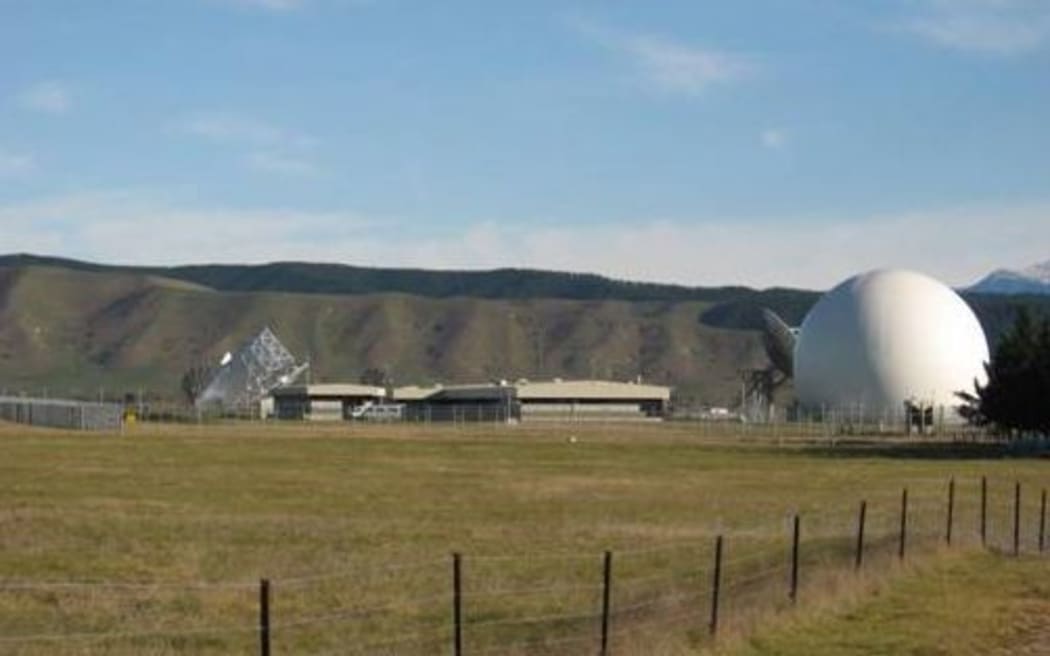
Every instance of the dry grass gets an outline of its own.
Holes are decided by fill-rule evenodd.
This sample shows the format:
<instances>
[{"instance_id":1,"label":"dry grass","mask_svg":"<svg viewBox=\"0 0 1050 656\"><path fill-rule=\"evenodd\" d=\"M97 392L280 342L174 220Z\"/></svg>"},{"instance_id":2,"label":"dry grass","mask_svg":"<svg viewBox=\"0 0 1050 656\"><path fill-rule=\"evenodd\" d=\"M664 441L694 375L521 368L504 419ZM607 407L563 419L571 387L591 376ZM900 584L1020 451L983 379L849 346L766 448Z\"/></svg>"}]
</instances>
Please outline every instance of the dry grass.
<instances>
[{"instance_id":1,"label":"dry grass","mask_svg":"<svg viewBox=\"0 0 1050 656\"><path fill-rule=\"evenodd\" d=\"M747 635L737 636L717 649L718 656L756 656L767 653L788 656L873 656L887 654L929 654L958 656L1011 655L1033 656L1050 654L1050 583L1046 559L1031 555L1014 560L975 550L940 552L937 558L927 558L906 567L906 576L880 577L810 605L804 613L782 615Z\"/></svg>"},{"instance_id":2,"label":"dry grass","mask_svg":"<svg viewBox=\"0 0 1050 656\"><path fill-rule=\"evenodd\" d=\"M757 619L786 608L788 516L803 513L803 600L808 604L858 584L850 571L857 502L869 501L870 570L885 571L894 558L900 488L908 485L911 497L910 545L916 553L935 550L943 532L946 479L959 480L956 535L972 543L976 529L978 476L990 477L993 539L1008 540L1012 481L1021 480L1029 491L1048 484L1045 465L1036 461L975 458L976 453L934 446L906 457L859 447L824 448L819 439L704 433L687 425L469 427L240 425L222 426L138 426L117 437L0 427L5 456L0 464L0 580L28 582L38 587L0 590L0 637L126 632L125 637L2 642L0 653L176 654L250 652L255 641L257 579L273 579L276 653L436 653L449 643L451 551L464 553L465 637L472 653L582 653L596 647L599 628L601 553L614 550L613 647L620 654L685 654L706 646L712 536L726 533L724 632L749 633ZM40 587L56 581L151 583L155 587ZM1036 499L1026 494L1024 516L1030 527Z\"/></svg>"}]
</instances>

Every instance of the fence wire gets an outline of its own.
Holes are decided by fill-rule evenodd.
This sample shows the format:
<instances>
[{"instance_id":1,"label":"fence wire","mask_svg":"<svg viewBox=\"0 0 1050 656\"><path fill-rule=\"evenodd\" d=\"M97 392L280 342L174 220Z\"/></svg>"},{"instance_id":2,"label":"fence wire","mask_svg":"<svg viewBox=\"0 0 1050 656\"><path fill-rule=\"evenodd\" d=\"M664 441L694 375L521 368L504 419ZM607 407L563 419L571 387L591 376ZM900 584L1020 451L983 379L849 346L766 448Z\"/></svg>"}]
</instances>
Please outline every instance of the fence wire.
<instances>
[{"instance_id":1,"label":"fence wire","mask_svg":"<svg viewBox=\"0 0 1050 656\"><path fill-rule=\"evenodd\" d=\"M40 398L0 396L0 420L40 427L74 430L105 431L118 431L122 428L123 414L123 405L111 403L100 403Z\"/></svg>"},{"instance_id":2,"label":"fence wire","mask_svg":"<svg viewBox=\"0 0 1050 656\"><path fill-rule=\"evenodd\" d=\"M472 654L571 654L592 650L605 641L611 654L662 639L695 649L721 627L744 624L830 586L857 566L882 568L888 562L944 549L951 530L952 546L982 544L1000 553L1047 553L1041 490L1017 489L1013 483L959 481L951 489L948 481L925 481L909 490L906 505L902 491L869 496L861 522L861 499L833 510L800 512L796 550L792 517L719 532L723 550L716 551L714 534L708 539L675 540L602 554L565 552L463 554L456 568L451 557L423 558L388 563L362 562L355 567L268 580L265 586L255 581L182 581L0 580L0 651L28 655L63 653L253 653L265 642L276 653L331 654L427 654L454 649L456 634ZM88 606L94 613L90 619L77 615Z\"/></svg>"}]
</instances>

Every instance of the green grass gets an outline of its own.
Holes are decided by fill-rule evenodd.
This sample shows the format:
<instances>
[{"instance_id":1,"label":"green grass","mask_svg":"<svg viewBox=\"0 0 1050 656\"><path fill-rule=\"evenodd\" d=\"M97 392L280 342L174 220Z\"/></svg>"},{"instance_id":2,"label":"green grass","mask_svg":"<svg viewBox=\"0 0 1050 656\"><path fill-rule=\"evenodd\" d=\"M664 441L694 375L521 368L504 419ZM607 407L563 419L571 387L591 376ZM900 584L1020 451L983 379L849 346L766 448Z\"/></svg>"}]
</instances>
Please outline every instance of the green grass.
<instances>
[{"instance_id":1,"label":"green grass","mask_svg":"<svg viewBox=\"0 0 1050 656\"><path fill-rule=\"evenodd\" d=\"M450 556L453 551L464 553L466 637L472 651L578 653L592 649L597 636L602 550L614 550L613 643L617 654L689 653L705 646L712 538L726 533L725 631L742 631L785 605L788 517L797 510L803 515L803 601L817 601L848 587L857 502L869 499L868 556L872 570L892 569L900 489L908 485L912 509L909 544L916 554L932 550L942 538L947 479L958 478L957 540L972 542L976 532L978 476L987 475L991 483L991 536L998 545L1008 538L1013 480L1032 490L1049 482L1045 463L1031 460L981 459L973 451L933 446L894 458L894 452L719 442L687 426L587 427L325 427L241 425L237 426L136 427L120 437L0 428L0 580L11 582L101 581L163 584L155 588L65 587L0 591L0 636L124 632L149 635L52 643L0 643L0 653L188 654L250 652L257 612L255 582L262 576L274 580L275 649L282 653L433 653L447 644L450 609ZM1026 492L1024 516L1030 525L1036 499Z\"/></svg>"},{"instance_id":2,"label":"green grass","mask_svg":"<svg viewBox=\"0 0 1050 656\"><path fill-rule=\"evenodd\" d=\"M1050 565L1045 558L1029 557L1016 560L985 553L965 553L941 558L874 590L869 596L856 598L844 608L824 609L758 632L739 645L724 650L725 656L757 656L765 654L808 656L944 655L1043 654L1050 652Z\"/></svg>"}]
</instances>

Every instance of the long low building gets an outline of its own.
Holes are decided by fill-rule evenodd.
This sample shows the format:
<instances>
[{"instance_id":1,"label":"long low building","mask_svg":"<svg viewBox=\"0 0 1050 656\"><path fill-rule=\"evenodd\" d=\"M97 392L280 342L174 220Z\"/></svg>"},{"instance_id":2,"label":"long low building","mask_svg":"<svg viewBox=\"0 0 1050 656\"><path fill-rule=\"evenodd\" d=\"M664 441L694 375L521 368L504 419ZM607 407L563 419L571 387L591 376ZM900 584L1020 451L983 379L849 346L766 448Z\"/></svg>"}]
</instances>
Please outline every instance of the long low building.
<instances>
[{"instance_id":1,"label":"long low building","mask_svg":"<svg viewBox=\"0 0 1050 656\"><path fill-rule=\"evenodd\" d=\"M316 421L338 421L352 419L354 414L373 405L382 404L386 397L385 388L355 384L313 384L279 388L273 391L274 416L279 419L311 420Z\"/></svg>"},{"instance_id":2,"label":"long low building","mask_svg":"<svg viewBox=\"0 0 1050 656\"><path fill-rule=\"evenodd\" d=\"M393 403L404 404L404 419L412 421L635 421L663 419L667 411L671 392L669 387L628 382L592 380L521 381L485 384L424 387L404 387L394 390Z\"/></svg>"}]
</instances>

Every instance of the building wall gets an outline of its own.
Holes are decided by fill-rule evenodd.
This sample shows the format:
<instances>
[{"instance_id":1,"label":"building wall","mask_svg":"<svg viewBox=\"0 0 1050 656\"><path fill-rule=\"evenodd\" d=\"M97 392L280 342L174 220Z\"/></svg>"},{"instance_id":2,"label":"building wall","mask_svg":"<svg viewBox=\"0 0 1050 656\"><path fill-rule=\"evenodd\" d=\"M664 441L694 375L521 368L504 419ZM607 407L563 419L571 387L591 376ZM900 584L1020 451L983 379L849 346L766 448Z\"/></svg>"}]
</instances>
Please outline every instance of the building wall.
<instances>
[{"instance_id":1,"label":"building wall","mask_svg":"<svg viewBox=\"0 0 1050 656\"><path fill-rule=\"evenodd\" d=\"M648 407L644 403L602 402L545 402L541 403L523 402L521 406L521 421L622 421L629 420L640 421L663 418L658 408Z\"/></svg>"},{"instance_id":2,"label":"building wall","mask_svg":"<svg viewBox=\"0 0 1050 656\"><path fill-rule=\"evenodd\" d=\"M487 402L471 403L463 400L463 402L447 403L410 402L405 404L404 419L408 421L417 423L440 422L507 422L519 420L519 412L516 403L498 402Z\"/></svg>"},{"instance_id":3,"label":"building wall","mask_svg":"<svg viewBox=\"0 0 1050 656\"><path fill-rule=\"evenodd\" d=\"M281 395L274 398L275 417L284 420L339 421L348 419L351 408L370 402L377 402L381 399L369 397L306 397L295 395Z\"/></svg>"},{"instance_id":4,"label":"building wall","mask_svg":"<svg viewBox=\"0 0 1050 656\"><path fill-rule=\"evenodd\" d=\"M630 402L616 401L520 401L508 399L500 401L484 401L472 402L465 400L438 402L415 401L405 403L404 420L417 423L446 422L583 421L642 421L663 419L664 406L661 402L643 401Z\"/></svg>"}]
</instances>

